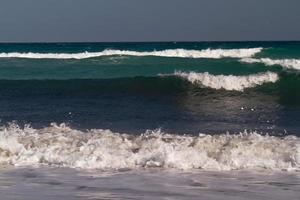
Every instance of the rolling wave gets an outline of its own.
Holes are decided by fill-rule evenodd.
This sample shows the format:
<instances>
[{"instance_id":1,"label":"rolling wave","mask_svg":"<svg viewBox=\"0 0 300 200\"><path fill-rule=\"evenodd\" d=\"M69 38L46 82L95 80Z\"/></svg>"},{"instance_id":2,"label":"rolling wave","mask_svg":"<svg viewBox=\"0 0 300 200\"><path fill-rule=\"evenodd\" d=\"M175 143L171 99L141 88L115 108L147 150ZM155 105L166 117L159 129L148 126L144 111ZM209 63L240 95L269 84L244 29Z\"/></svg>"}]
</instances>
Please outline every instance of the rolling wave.
<instances>
[{"instance_id":1,"label":"rolling wave","mask_svg":"<svg viewBox=\"0 0 300 200\"><path fill-rule=\"evenodd\" d=\"M192 83L215 89L222 89L234 91L244 91L244 89L248 88L252 88L265 83L274 83L279 80L279 76L275 73L271 72L267 72L263 73L249 75L245 76L223 75L212 75L207 72L203 73L189 72L184 72L178 71L173 74L176 76L182 77L182 78L186 79Z\"/></svg>"},{"instance_id":2,"label":"rolling wave","mask_svg":"<svg viewBox=\"0 0 300 200\"><path fill-rule=\"evenodd\" d=\"M290 170L300 170L300 138L293 136L288 136L283 138L268 136L263 136L254 132L248 133L244 132L237 135L221 134L223 135L210 135L200 134L197 136L185 136L166 134L159 131L149 131L138 136L115 133L109 130L105 130L97 129L84 132L70 128L63 124L59 125L53 124L49 127L42 129L35 129L28 127L22 129L13 123L9 126L0 128L0 164L4 165L27 166L39 166L44 165L75 168L90 169L123 169L150 168L154 167L159 168L191 169L222 170L249 169Z\"/></svg>"},{"instance_id":3,"label":"rolling wave","mask_svg":"<svg viewBox=\"0 0 300 200\"><path fill-rule=\"evenodd\" d=\"M143 52L124 50L105 50L101 52L93 52L71 53L31 53L33 52L25 53L16 52L8 53L0 53L0 58L16 58L39 59L84 59L96 57L109 56L148 56L167 57L190 58L209 58L218 59L226 57L239 58L244 58L251 57L263 50L263 48L249 48L247 49L214 49L198 50L176 49L171 49L159 51Z\"/></svg>"},{"instance_id":4,"label":"rolling wave","mask_svg":"<svg viewBox=\"0 0 300 200\"><path fill-rule=\"evenodd\" d=\"M280 65L285 68L289 69L300 70L300 59L278 59L262 58L258 59L252 58L245 58L241 59L241 62L250 63L262 63L268 66L276 65Z\"/></svg>"}]
</instances>

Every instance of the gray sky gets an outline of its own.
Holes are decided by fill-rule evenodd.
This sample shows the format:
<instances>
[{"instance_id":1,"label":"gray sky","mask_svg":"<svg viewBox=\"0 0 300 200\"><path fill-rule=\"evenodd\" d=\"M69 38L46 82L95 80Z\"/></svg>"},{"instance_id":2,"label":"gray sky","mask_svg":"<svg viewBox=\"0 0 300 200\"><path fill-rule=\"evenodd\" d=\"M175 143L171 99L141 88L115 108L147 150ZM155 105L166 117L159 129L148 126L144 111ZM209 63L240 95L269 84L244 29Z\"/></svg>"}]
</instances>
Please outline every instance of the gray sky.
<instances>
[{"instance_id":1,"label":"gray sky","mask_svg":"<svg viewBox=\"0 0 300 200\"><path fill-rule=\"evenodd\" d=\"M300 0L0 0L0 42L47 42L64 41L68 42L75 41L167 41L188 41L265 40L300 40Z\"/></svg>"}]
</instances>

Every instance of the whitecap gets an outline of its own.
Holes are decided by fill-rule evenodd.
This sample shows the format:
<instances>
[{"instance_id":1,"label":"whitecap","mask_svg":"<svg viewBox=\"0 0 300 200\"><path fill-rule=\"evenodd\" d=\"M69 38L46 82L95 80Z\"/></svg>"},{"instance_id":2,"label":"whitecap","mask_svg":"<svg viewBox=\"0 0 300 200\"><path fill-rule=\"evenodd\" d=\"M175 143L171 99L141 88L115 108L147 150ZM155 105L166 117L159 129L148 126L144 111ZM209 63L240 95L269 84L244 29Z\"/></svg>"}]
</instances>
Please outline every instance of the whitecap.
<instances>
[{"instance_id":1,"label":"whitecap","mask_svg":"<svg viewBox=\"0 0 300 200\"><path fill-rule=\"evenodd\" d=\"M70 53L35 53L31 52L25 53L18 52L4 53L0 53L0 58L17 58L40 59L84 59L96 57L107 56L148 56L167 57L190 58L209 58L218 59L226 57L239 58L251 57L263 50L263 48L250 48L246 49L211 49L199 50L177 49L170 49L158 51L140 52L136 51L122 50L112 50L108 49L100 52L92 52Z\"/></svg>"},{"instance_id":2,"label":"whitecap","mask_svg":"<svg viewBox=\"0 0 300 200\"><path fill-rule=\"evenodd\" d=\"M234 91L245 91L243 90L247 88L251 88L267 83L274 83L279 80L279 78L278 74L269 71L264 73L254 74L244 76L224 75L214 75L210 74L207 72L203 73L191 72L186 72L176 71L173 75L178 76L187 80L194 84L198 84L202 86L211 88L216 89L222 89Z\"/></svg>"},{"instance_id":3,"label":"whitecap","mask_svg":"<svg viewBox=\"0 0 300 200\"><path fill-rule=\"evenodd\" d=\"M133 169L154 167L168 169L172 168L185 170L190 169L221 170L252 169L291 170L300 170L300 139L291 135L284 138L269 136L263 136L254 132L245 132L235 135L226 134L214 135L199 134L198 136L176 135L164 133L159 130L153 131L148 131L140 135L126 134L115 133L109 130L96 129L87 131L80 131L69 127L65 125L53 125L49 127L41 129L36 129L28 127L22 129L13 124L8 127L2 127L0 130L0 164L4 165L25 166L41 166L45 165L50 166L89 169Z\"/></svg>"},{"instance_id":4,"label":"whitecap","mask_svg":"<svg viewBox=\"0 0 300 200\"><path fill-rule=\"evenodd\" d=\"M253 58L244 58L240 60L241 62L250 63L262 63L268 66L277 65L279 65L285 68L289 69L300 70L300 59L279 59L261 58L257 59Z\"/></svg>"}]
</instances>

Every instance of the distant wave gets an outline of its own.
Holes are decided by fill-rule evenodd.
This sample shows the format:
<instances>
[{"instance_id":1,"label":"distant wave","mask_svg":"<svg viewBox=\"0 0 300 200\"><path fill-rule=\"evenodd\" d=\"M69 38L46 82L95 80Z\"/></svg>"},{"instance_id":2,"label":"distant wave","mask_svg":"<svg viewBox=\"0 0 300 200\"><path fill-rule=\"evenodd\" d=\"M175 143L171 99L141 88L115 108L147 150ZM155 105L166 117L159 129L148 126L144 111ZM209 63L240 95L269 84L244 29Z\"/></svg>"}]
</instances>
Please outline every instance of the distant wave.
<instances>
[{"instance_id":1,"label":"distant wave","mask_svg":"<svg viewBox=\"0 0 300 200\"><path fill-rule=\"evenodd\" d=\"M189 72L184 72L178 71L173 74L176 76L182 77L182 78L186 79L192 83L199 84L203 86L215 89L222 89L229 90L242 91L247 88L251 88L266 83L275 83L278 79L279 81L279 77L276 73L270 72L256 74L245 76L223 75L212 75L207 72L203 73Z\"/></svg>"},{"instance_id":2,"label":"distant wave","mask_svg":"<svg viewBox=\"0 0 300 200\"><path fill-rule=\"evenodd\" d=\"M40 59L84 59L96 57L107 56L150 56L167 57L190 58L211 58L218 59L226 57L239 58L244 58L253 56L263 50L263 48L250 48L248 49L214 49L198 50L176 49L171 49L159 51L143 52L123 50L105 50L101 52L93 52L71 53L31 53L33 52L25 53L16 52L10 53L0 53L0 58L17 58Z\"/></svg>"},{"instance_id":3,"label":"distant wave","mask_svg":"<svg viewBox=\"0 0 300 200\"><path fill-rule=\"evenodd\" d=\"M201 134L198 136L185 136L166 134L159 131L149 131L139 136L115 133L109 130L105 130L97 129L84 132L72 129L63 124L58 126L54 124L52 126L42 129L35 129L28 127L22 129L13 124L8 127L2 127L0 130L0 164L4 165L27 166L39 166L43 165L90 169L123 169L150 168L154 167L163 168L219 170L252 169L291 170L300 170L300 139L293 136L289 136L282 138L260 135L254 132L235 135L224 134L222 135L209 135Z\"/></svg>"},{"instance_id":4,"label":"distant wave","mask_svg":"<svg viewBox=\"0 0 300 200\"><path fill-rule=\"evenodd\" d=\"M300 59L278 59L262 58L258 59L252 58L245 58L241 59L241 62L252 63L262 63L268 66L276 65L280 65L285 68L290 69L300 70Z\"/></svg>"}]
</instances>

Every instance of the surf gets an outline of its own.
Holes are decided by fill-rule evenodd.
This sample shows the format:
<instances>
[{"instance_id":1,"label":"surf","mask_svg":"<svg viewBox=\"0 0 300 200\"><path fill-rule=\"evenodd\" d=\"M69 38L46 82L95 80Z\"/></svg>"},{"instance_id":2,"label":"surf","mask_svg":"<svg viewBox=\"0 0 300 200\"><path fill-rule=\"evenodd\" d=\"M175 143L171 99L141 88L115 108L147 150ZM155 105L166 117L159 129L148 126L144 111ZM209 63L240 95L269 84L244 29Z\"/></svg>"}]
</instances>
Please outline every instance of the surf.
<instances>
[{"instance_id":1,"label":"surf","mask_svg":"<svg viewBox=\"0 0 300 200\"><path fill-rule=\"evenodd\" d=\"M146 56L165 57L184 58L205 58L218 59L227 57L232 58L242 58L251 57L260 52L264 49L262 48L255 48L233 49L208 49L200 50L178 49L169 49L158 51L148 51L144 52L125 50L117 50L107 49L103 51L99 52L92 52L70 53L35 53L31 52L25 53L18 52L4 53L0 53L0 58L16 58L37 59L85 59L106 56L135 56L139 57Z\"/></svg>"},{"instance_id":2,"label":"surf","mask_svg":"<svg viewBox=\"0 0 300 200\"><path fill-rule=\"evenodd\" d=\"M210 88L219 90L222 89L232 91L239 91L241 92L248 88L252 88L267 83L274 83L278 81L279 77L277 73L267 71L269 72L248 75L246 76L224 75L213 75L207 72L203 73L191 72L186 72L176 71L173 76L177 76L187 80L192 83L195 84Z\"/></svg>"},{"instance_id":3,"label":"surf","mask_svg":"<svg viewBox=\"0 0 300 200\"><path fill-rule=\"evenodd\" d=\"M279 65L283 67L283 68L296 70L300 70L300 59L279 59L261 58L244 58L239 61L246 63L262 63L268 66Z\"/></svg>"},{"instance_id":4,"label":"surf","mask_svg":"<svg viewBox=\"0 0 300 200\"><path fill-rule=\"evenodd\" d=\"M1 127L0 132L0 163L3 165L26 166L50 166L89 169L114 169L163 168L168 169L172 168L185 170L190 169L201 169L221 171L227 170L248 169L293 170L300 170L300 138L293 136L289 136L281 138L267 135L263 136L255 132L245 132L235 135L226 134L216 135L199 134L196 136L169 134L159 130L147 131L139 135L126 134L116 133L109 130L95 129L84 131L73 129L63 124L59 125L53 124L51 126L41 129L36 129L26 126L23 129L14 124L7 127Z\"/></svg>"}]
</instances>

